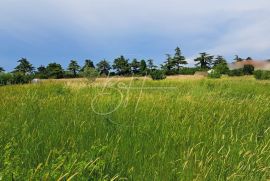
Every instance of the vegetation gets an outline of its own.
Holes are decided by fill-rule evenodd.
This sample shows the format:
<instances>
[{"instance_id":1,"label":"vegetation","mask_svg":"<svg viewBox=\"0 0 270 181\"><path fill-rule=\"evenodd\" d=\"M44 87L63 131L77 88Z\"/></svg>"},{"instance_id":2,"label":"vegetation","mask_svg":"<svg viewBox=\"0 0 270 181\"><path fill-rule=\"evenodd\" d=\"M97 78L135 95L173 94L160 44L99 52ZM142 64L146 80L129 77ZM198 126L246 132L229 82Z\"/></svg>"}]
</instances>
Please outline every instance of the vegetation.
<instances>
[{"instance_id":1,"label":"vegetation","mask_svg":"<svg viewBox=\"0 0 270 181\"><path fill-rule=\"evenodd\" d=\"M72 72L73 76L73 77L77 77L77 74L80 69L80 67L77 62L76 60L71 60L69 66L68 65L68 70Z\"/></svg>"},{"instance_id":2,"label":"vegetation","mask_svg":"<svg viewBox=\"0 0 270 181\"><path fill-rule=\"evenodd\" d=\"M100 61L97 65L97 69L100 73L102 75L109 75L109 74L111 67L109 63L105 60Z\"/></svg>"},{"instance_id":3,"label":"vegetation","mask_svg":"<svg viewBox=\"0 0 270 181\"><path fill-rule=\"evenodd\" d=\"M254 70L254 66L252 65L244 65L243 70L244 75L253 75Z\"/></svg>"},{"instance_id":4,"label":"vegetation","mask_svg":"<svg viewBox=\"0 0 270 181\"><path fill-rule=\"evenodd\" d=\"M150 75L153 80L161 80L166 78L166 76L163 70L155 70L151 72Z\"/></svg>"},{"instance_id":5,"label":"vegetation","mask_svg":"<svg viewBox=\"0 0 270 181\"><path fill-rule=\"evenodd\" d=\"M229 70L229 68L226 60L221 56L217 56L213 63L213 69L219 72L221 73L219 74L228 74Z\"/></svg>"},{"instance_id":6,"label":"vegetation","mask_svg":"<svg viewBox=\"0 0 270 181\"><path fill-rule=\"evenodd\" d=\"M85 67L84 69L83 76L89 80L90 82L94 82L99 75L99 73L95 68L91 67Z\"/></svg>"},{"instance_id":7,"label":"vegetation","mask_svg":"<svg viewBox=\"0 0 270 181\"><path fill-rule=\"evenodd\" d=\"M105 82L97 82L97 86L82 85L78 83L57 83L51 82L34 85L12 86L0 87L1 98L0 105L0 176L2 180L265 180L269 179L270 151L270 125L269 121L270 113L270 84L244 77L236 83L235 78L192 80L163 80L158 82L150 80L143 81L139 80L131 82L122 80L121 84L131 85L131 89L121 88L112 79L109 87L104 88ZM147 89L147 87L164 87L164 89ZM100 114L110 112L120 105L116 111L106 115ZM143 84L146 90L136 89L142 87Z\"/></svg>"},{"instance_id":8,"label":"vegetation","mask_svg":"<svg viewBox=\"0 0 270 181\"><path fill-rule=\"evenodd\" d=\"M64 76L64 71L61 65L56 63L52 63L48 64L48 65L46 69L48 73L48 77L51 78L57 78L55 79L63 78Z\"/></svg>"},{"instance_id":9,"label":"vegetation","mask_svg":"<svg viewBox=\"0 0 270 181\"><path fill-rule=\"evenodd\" d=\"M6 72L5 71L3 67L0 67L0 73Z\"/></svg>"},{"instance_id":10,"label":"vegetation","mask_svg":"<svg viewBox=\"0 0 270 181\"><path fill-rule=\"evenodd\" d=\"M270 71L258 70L254 72L254 75L256 79L261 80L270 80Z\"/></svg>"},{"instance_id":11,"label":"vegetation","mask_svg":"<svg viewBox=\"0 0 270 181\"><path fill-rule=\"evenodd\" d=\"M212 56L204 52L199 54L201 55L193 61L197 62L196 65L197 66L203 69L207 69L211 68L212 63L214 56Z\"/></svg>"},{"instance_id":12,"label":"vegetation","mask_svg":"<svg viewBox=\"0 0 270 181\"><path fill-rule=\"evenodd\" d=\"M34 70L34 68L26 58L20 58L22 59L18 60L19 65L16 68L15 66L14 73L20 73L25 75L28 74L32 74Z\"/></svg>"},{"instance_id":13,"label":"vegetation","mask_svg":"<svg viewBox=\"0 0 270 181\"><path fill-rule=\"evenodd\" d=\"M220 71L216 70L213 69L213 71L212 69L208 75L209 78L221 78L221 74Z\"/></svg>"},{"instance_id":14,"label":"vegetation","mask_svg":"<svg viewBox=\"0 0 270 181\"><path fill-rule=\"evenodd\" d=\"M187 64L188 64L179 47L176 47L174 55L166 54L166 61L159 66L154 64L154 60L150 59L146 61L144 59L140 60L135 58L130 61L122 55L114 60L112 66L106 59L102 60L95 65L93 61L89 59L86 59L82 68L76 60L71 60L67 68L65 70L59 63L51 63L46 66L42 65L38 67L35 72L35 68L26 58L22 58L17 62L19 63L10 74L12 75L1 75L3 80L6 80L9 76L10 80L6 81L10 84L15 84L19 81L13 79L24 80L28 80L29 78L50 79L73 78L90 77L97 72L99 72L99 76L116 76L114 75L123 76L150 76L155 79L166 78L162 75L194 75L196 71L206 74L209 70L213 69L217 74L213 75L209 75L210 78L219 77L219 74L228 74L230 76L234 76L253 75L254 71L254 67L251 65L245 65L243 68L234 70L229 70L228 64L225 58L219 55L217 56L210 55L205 52L201 53L199 57L195 58L195 67L188 67ZM236 55L235 60L236 62L245 61L252 61L251 57L243 59ZM0 67L0 74L5 73L4 68ZM27 81L23 81L20 83L24 83ZM4 85L7 83L3 83L0 85Z\"/></svg>"},{"instance_id":15,"label":"vegetation","mask_svg":"<svg viewBox=\"0 0 270 181\"><path fill-rule=\"evenodd\" d=\"M240 76L244 75L243 70L244 69L233 69L235 70L230 70L228 74L230 76Z\"/></svg>"}]
</instances>

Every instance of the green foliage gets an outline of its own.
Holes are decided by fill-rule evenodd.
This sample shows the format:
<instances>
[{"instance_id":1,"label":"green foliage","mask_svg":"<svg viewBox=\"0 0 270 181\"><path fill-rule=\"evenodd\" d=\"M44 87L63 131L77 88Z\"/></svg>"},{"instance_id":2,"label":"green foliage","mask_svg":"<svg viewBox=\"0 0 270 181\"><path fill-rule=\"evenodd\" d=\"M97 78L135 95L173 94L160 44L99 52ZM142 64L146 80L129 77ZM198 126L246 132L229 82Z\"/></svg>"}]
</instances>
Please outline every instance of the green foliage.
<instances>
[{"instance_id":1,"label":"green foliage","mask_svg":"<svg viewBox=\"0 0 270 181\"><path fill-rule=\"evenodd\" d=\"M178 46L175 50L175 54L172 60L172 61L174 65L177 70L178 71L179 71L181 66L184 65L188 64L187 63L187 61L186 61L184 56L183 56L179 47Z\"/></svg>"},{"instance_id":2,"label":"green foliage","mask_svg":"<svg viewBox=\"0 0 270 181\"><path fill-rule=\"evenodd\" d=\"M193 61L197 62L196 65L197 66L203 69L207 69L211 68L211 67L213 60L214 56L210 56L210 55L204 52L199 54L201 55Z\"/></svg>"},{"instance_id":3,"label":"green foliage","mask_svg":"<svg viewBox=\"0 0 270 181\"><path fill-rule=\"evenodd\" d=\"M85 67L84 69L83 76L89 80L87 81L94 82L99 75L99 73L95 68L89 67Z\"/></svg>"},{"instance_id":4,"label":"green foliage","mask_svg":"<svg viewBox=\"0 0 270 181\"><path fill-rule=\"evenodd\" d=\"M131 70L133 74L138 74L140 71L140 67L141 65L139 61L136 60L138 59L133 59L133 60L130 65L131 66Z\"/></svg>"},{"instance_id":5,"label":"green foliage","mask_svg":"<svg viewBox=\"0 0 270 181\"><path fill-rule=\"evenodd\" d=\"M181 75L194 75L195 73L198 69L196 68L192 68L184 67L180 69L178 73Z\"/></svg>"},{"instance_id":6,"label":"green foliage","mask_svg":"<svg viewBox=\"0 0 270 181\"><path fill-rule=\"evenodd\" d=\"M48 77L48 72L45 66L41 66L37 68L37 72L35 73L35 77L38 78L43 79L47 79Z\"/></svg>"},{"instance_id":7,"label":"green foliage","mask_svg":"<svg viewBox=\"0 0 270 181\"><path fill-rule=\"evenodd\" d=\"M147 65L148 73L149 73L153 70L157 68L158 67L154 65L154 61L152 59L148 59L147 61Z\"/></svg>"},{"instance_id":8,"label":"green foliage","mask_svg":"<svg viewBox=\"0 0 270 181\"><path fill-rule=\"evenodd\" d=\"M28 74L32 74L34 70L34 68L26 58L20 58L22 59L18 60L19 65L16 67L15 66L14 72L17 73Z\"/></svg>"},{"instance_id":9,"label":"green foliage","mask_svg":"<svg viewBox=\"0 0 270 181\"><path fill-rule=\"evenodd\" d=\"M55 79L63 78L64 76L64 70L63 70L61 65L56 63L50 63L46 68L48 75L49 78L57 78Z\"/></svg>"},{"instance_id":10,"label":"green foliage","mask_svg":"<svg viewBox=\"0 0 270 181\"><path fill-rule=\"evenodd\" d=\"M216 70L222 74L228 74L229 72L229 68L226 60L221 56L217 56L213 63L213 69Z\"/></svg>"},{"instance_id":11,"label":"green foliage","mask_svg":"<svg viewBox=\"0 0 270 181\"><path fill-rule=\"evenodd\" d=\"M145 60L141 60L140 65L140 74L142 75L146 75L147 71L147 65Z\"/></svg>"},{"instance_id":12,"label":"green foliage","mask_svg":"<svg viewBox=\"0 0 270 181\"><path fill-rule=\"evenodd\" d=\"M69 66L68 65L68 70L72 72L73 76L73 77L77 77L77 73L80 69L80 67L77 62L76 60L71 60Z\"/></svg>"},{"instance_id":13,"label":"green foliage","mask_svg":"<svg viewBox=\"0 0 270 181\"><path fill-rule=\"evenodd\" d=\"M255 71L254 72L254 77L259 80L270 80L270 71L261 70L257 70Z\"/></svg>"},{"instance_id":14,"label":"green foliage","mask_svg":"<svg viewBox=\"0 0 270 181\"><path fill-rule=\"evenodd\" d=\"M23 84L30 83L31 81L34 77L34 75L26 75L20 72L16 72L18 73L0 73L0 85L18 84Z\"/></svg>"},{"instance_id":15,"label":"green foliage","mask_svg":"<svg viewBox=\"0 0 270 181\"><path fill-rule=\"evenodd\" d=\"M13 79L13 75L10 73L0 73L0 85L5 85L12 84Z\"/></svg>"},{"instance_id":16,"label":"green foliage","mask_svg":"<svg viewBox=\"0 0 270 181\"><path fill-rule=\"evenodd\" d=\"M221 73L217 70L212 69L208 75L209 78L218 79L216 78L221 78L222 74L221 76Z\"/></svg>"},{"instance_id":17,"label":"green foliage","mask_svg":"<svg viewBox=\"0 0 270 181\"><path fill-rule=\"evenodd\" d=\"M243 70L244 75L253 75L254 69L255 69L253 65L244 65Z\"/></svg>"},{"instance_id":18,"label":"green foliage","mask_svg":"<svg viewBox=\"0 0 270 181\"><path fill-rule=\"evenodd\" d=\"M4 68L2 67L0 67L0 73L5 72Z\"/></svg>"},{"instance_id":19,"label":"green foliage","mask_svg":"<svg viewBox=\"0 0 270 181\"><path fill-rule=\"evenodd\" d=\"M113 69L115 69L118 75L129 75L131 72L131 68L128 62L128 59L124 59L126 58L123 56L119 56L121 57L117 58L114 60Z\"/></svg>"},{"instance_id":20,"label":"green foliage","mask_svg":"<svg viewBox=\"0 0 270 181\"><path fill-rule=\"evenodd\" d=\"M108 75L111 68L110 64L109 63L109 62L104 59L105 60L100 61L97 65L97 69L100 73L100 75Z\"/></svg>"},{"instance_id":21,"label":"green foliage","mask_svg":"<svg viewBox=\"0 0 270 181\"><path fill-rule=\"evenodd\" d=\"M85 59L85 63L81 70L83 72L85 68L88 68L86 67L91 68L95 68L94 64L92 60L87 59L86 61Z\"/></svg>"},{"instance_id":22,"label":"green foliage","mask_svg":"<svg viewBox=\"0 0 270 181\"><path fill-rule=\"evenodd\" d=\"M33 80L34 76L35 75L26 75L20 72L16 72L18 73L14 73L12 76L12 84L24 84L32 82L30 81Z\"/></svg>"},{"instance_id":23,"label":"green foliage","mask_svg":"<svg viewBox=\"0 0 270 181\"><path fill-rule=\"evenodd\" d=\"M244 69L233 69L235 70L230 70L228 73L229 76L243 76L244 75L243 70Z\"/></svg>"},{"instance_id":24,"label":"green foliage","mask_svg":"<svg viewBox=\"0 0 270 181\"><path fill-rule=\"evenodd\" d=\"M154 80L159 80L166 79L166 76L163 70L153 70L150 74L151 78Z\"/></svg>"}]
</instances>

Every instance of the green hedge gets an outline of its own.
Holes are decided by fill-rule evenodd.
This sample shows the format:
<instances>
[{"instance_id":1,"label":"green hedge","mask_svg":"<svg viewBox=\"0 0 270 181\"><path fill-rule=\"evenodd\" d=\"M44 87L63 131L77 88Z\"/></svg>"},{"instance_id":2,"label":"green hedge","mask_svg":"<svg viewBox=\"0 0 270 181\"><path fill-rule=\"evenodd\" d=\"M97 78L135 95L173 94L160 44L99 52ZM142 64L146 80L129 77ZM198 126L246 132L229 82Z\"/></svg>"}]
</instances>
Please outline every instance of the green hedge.
<instances>
[{"instance_id":1,"label":"green hedge","mask_svg":"<svg viewBox=\"0 0 270 181\"><path fill-rule=\"evenodd\" d=\"M270 80L270 71L258 70L256 71L254 71L254 77L259 80Z\"/></svg>"},{"instance_id":2,"label":"green hedge","mask_svg":"<svg viewBox=\"0 0 270 181\"><path fill-rule=\"evenodd\" d=\"M166 78L166 76L164 72L165 71L159 70L155 70L151 72L150 75L153 80L161 80Z\"/></svg>"},{"instance_id":3,"label":"green hedge","mask_svg":"<svg viewBox=\"0 0 270 181\"><path fill-rule=\"evenodd\" d=\"M35 77L32 75L25 75L21 73L1 73L0 76L0 85L4 85L19 84L23 84L31 82L31 80Z\"/></svg>"}]
</instances>

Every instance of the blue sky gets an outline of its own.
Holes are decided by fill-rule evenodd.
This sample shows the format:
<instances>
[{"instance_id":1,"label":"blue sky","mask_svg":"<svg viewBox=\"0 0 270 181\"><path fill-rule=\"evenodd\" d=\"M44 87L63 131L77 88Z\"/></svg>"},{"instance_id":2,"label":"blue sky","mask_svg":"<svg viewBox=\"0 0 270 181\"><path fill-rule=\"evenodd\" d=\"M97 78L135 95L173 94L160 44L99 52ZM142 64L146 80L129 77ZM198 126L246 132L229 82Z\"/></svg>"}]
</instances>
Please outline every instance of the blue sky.
<instances>
[{"instance_id":1,"label":"blue sky","mask_svg":"<svg viewBox=\"0 0 270 181\"><path fill-rule=\"evenodd\" d=\"M51 62L61 63L65 68L71 59L76 59L81 64L87 59L92 59L96 63L104 58L112 62L114 58L122 54L131 59L135 57L142 59L153 58L158 65L163 62L167 53L173 54L176 46L180 46L184 54L192 65L192 59L200 52L206 51L211 54L220 54L225 56L228 60L232 60L235 54L239 54L243 58L250 56L256 59L270 59L270 0L191 0L187 1L181 0L58 0L1 0L0 5L0 65L7 70L11 70L17 65L16 61L22 57L27 57L34 66L45 65Z\"/></svg>"}]
</instances>

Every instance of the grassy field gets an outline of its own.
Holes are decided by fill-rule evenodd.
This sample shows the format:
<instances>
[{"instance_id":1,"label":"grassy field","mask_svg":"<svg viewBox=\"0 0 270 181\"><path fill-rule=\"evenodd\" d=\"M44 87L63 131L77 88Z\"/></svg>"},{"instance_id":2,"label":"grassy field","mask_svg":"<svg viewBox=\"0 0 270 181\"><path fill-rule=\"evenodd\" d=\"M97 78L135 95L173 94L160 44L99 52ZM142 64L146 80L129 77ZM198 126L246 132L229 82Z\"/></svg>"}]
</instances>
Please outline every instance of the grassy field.
<instances>
[{"instance_id":1,"label":"grassy field","mask_svg":"<svg viewBox=\"0 0 270 181\"><path fill-rule=\"evenodd\" d=\"M270 179L270 82L264 81L257 81L251 77L239 78L225 78L217 80L212 80L205 78L181 78L173 77L166 80L157 81L138 79L115 79L106 81L99 79L93 84L87 83L83 80L73 81L50 81L35 85L24 85L0 87L0 180L65 180L265 180Z\"/></svg>"}]
</instances>

